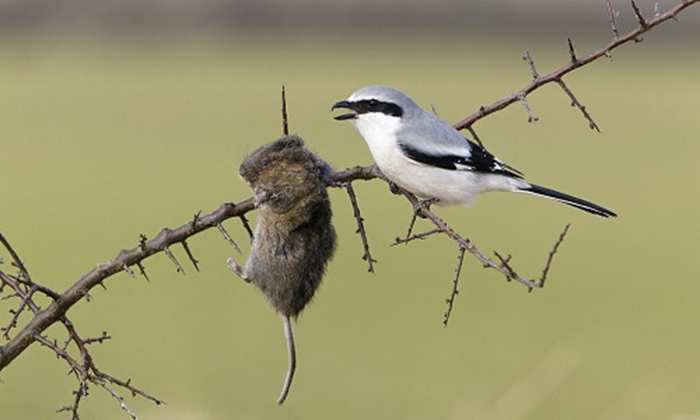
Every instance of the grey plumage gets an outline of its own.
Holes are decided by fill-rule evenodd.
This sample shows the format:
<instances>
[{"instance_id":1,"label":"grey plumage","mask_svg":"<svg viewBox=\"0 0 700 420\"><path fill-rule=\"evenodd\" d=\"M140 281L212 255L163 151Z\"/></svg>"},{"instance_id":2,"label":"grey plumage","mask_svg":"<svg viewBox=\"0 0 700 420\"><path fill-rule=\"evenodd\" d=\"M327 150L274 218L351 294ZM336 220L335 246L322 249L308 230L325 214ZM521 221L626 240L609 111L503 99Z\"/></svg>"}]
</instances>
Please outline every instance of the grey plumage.
<instances>
[{"instance_id":1,"label":"grey plumage","mask_svg":"<svg viewBox=\"0 0 700 420\"><path fill-rule=\"evenodd\" d=\"M278 403L282 403L286 397L294 374L296 363L295 347L291 326L291 318L296 318L313 297L322 280L327 264L334 254L336 243L336 234L331 222L332 212L326 189L325 179L331 169L327 163L304 147L303 140L296 136L286 136L265 145L248 156L240 166L240 174L254 192L259 218L250 255L244 269L229 258L229 267L245 280L254 284L265 294L271 304L283 317L288 345L290 364L284 387Z\"/></svg>"}]
</instances>

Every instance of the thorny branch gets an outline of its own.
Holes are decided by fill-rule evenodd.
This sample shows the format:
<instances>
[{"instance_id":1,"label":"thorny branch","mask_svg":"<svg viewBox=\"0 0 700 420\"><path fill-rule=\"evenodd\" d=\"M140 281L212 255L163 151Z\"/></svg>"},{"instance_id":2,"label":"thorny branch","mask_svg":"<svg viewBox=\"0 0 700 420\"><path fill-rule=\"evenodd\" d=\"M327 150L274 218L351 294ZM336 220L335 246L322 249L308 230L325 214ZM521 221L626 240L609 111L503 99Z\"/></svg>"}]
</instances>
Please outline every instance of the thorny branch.
<instances>
[{"instance_id":1,"label":"thorny branch","mask_svg":"<svg viewBox=\"0 0 700 420\"><path fill-rule=\"evenodd\" d=\"M453 280L453 286L452 291L450 297L446 299L447 309L444 315L443 323L446 327L448 325L450 317L453 307L456 296L459 292L458 287L459 280L464 259L466 249L464 247L460 247L460 252L458 258L458 263L455 272L455 276Z\"/></svg>"},{"instance_id":2,"label":"thorny branch","mask_svg":"<svg viewBox=\"0 0 700 420\"><path fill-rule=\"evenodd\" d=\"M564 66L544 76L536 77L528 84L520 90L501 99L488 106L482 106L471 115L457 122L454 126L457 130L468 129L479 120L512 104L519 101L534 91L549 83L555 82L562 86L560 82L564 76L579 68L584 66L604 56L610 57L613 50L631 41L639 41L639 36L660 24L671 19L676 20L676 16L686 8L696 3L700 0L683 0L665 13L657 14L652 18L646 19L642 16L636 4L632 1L632 6L639 25L633 30L619 37L614 11L608 1L608 11L613 33L613 40L602 48L582 57L577 57L576 53L570 40L569 45L570 62ZM582 112L593 130L597 127L581 107L579 100L572 101ZM531 70L535 65L531 64ZM572 96L569 90L568 95Z\"/></svg>"},{"instance_id":3,"label":"thorny branch","mask_svg":"<svg viewBox=\"0 0 700 420\"><path fill-rule=\"evenodd\" d=\"M356 232L360 235L364 249L364 253L362 257L363 260L367 261L368 265L368 272L374 273L374 268L373 264L377 261L372 257L363 218L357 201L357 198L351 183L341 185L346 189L353 208L353 212L358 226Z\"/></svg>"},{"instance_id":4,"label":"thorny branch","mask_svg":"<svg viewBox=\"0 0 700 420\"><path fill-rule=\"evenodd\" d=\"M121 388L159 404L164 402L132 386L130 380L122 381L98 370L88 350L90 343L101 343L110 338L105 331L96 338L82 338L66 315L67 311L83 298L90 300L90 291L97 285L104 287L104 280L122 271L132 276L134 265L148 281L143 260L162 252L168 255L180 272L185 271L169 249L174 245L181 245L196 269L200 269L186 241L196 235L215 226L236 251L241 251L223 226L223 221L238 217L252 240L253 232L245 215L254 209L253 199L248 199L239 203L226 203L210 213L203 215L199 213L191 220L174 229L164 229L150 241L143 234L134 248L122 251L114 258L99 264L81 277L66 292L58 293L34 281L23 262L4 236L0 235L0 242L7 251L18 274L12 275L0 270L0 299L3 304L17 302L16 309L11 310L10 321L2 330L7 343L0 347L0 372L34 342L39 342L69 364L71 373L77 378L79 385L72 405L58 411L68 411L77 420L79 404L87 394L90 384L104 389L119 402L120 406L132 419L137 418L115 389ZM601 49L582 57L578 56L570 39L569 44L570 63L544 76L540 75L529 52L525 53L524 59L528 64L533 77L532 81L519 91L486 106L455 124L456 129L468 129L479 143L480 141L472 126L475 122L516 102L522 102L528 110L529 120L536 120L527 100L527 95L548 83L555 82L566 92L572 102L582 113L593 130L597 127L583 105L576 98L563 81L565 75L604 56L610 56L612 50L631 41L639 41L641 34L670 19L674 19L682 11L700 0L683 0L665 13L659 13L657 8L653 18L645 19L636 4L631 4L639 24L637 28L621 36L617 30L616 13L608 0L608 13L614 39ZM419 240L442 233L458 245L460 252L451 294L444 320L447 324L458 291L457 287L465 253L468 252L485 267L497 271L509 281L514 280L524 285L530 290L544 287L553 258L568 231L568 224L551 250L539 281L532 280L518 274L511 265L511 258L494 252L495 260L484 255L472 242L450 228L447 223L425 207L420 207L419 213L436 227L422 234L410 234L405 238L396 238L396 244ZM331 186L345 186L349 194L354 196L351 183L358 180L385 179L375 166L356 167L332 172L327 182ZM45 335L46 330L55 323L63 324L69 337L62 347ZM370 271L373 263L359 210L355 198L353 205ZM288 133L286 102L283 90L283 132ZM399 190L415 208L419 200L407 191ZM37 294L47 297L48 306L43 310L36 301ZM32 319L20 329L18 325L23 314L31 315ZM68 348L71 342L80 354L79 359L69 355Z\"/></svg>"},{"instance_id":5,"label":"thorny branch","mask_svg":"<svg viewBox=\"0 0 700 420\"><path fill-rule=\"evenodd\" d=\"M125 403L123 398L110 384L128 391L134 396L138 395L159 405L165 402L131 385L129 380L125 382L98 370L88 350L87 346L94 343L101 343L111 338L105 331L98 337L83 339L67 316L63 315L58 320L65 328L68 334L68 338L62 346L37 332L32 334L34 339L55 352L57 357L67 362L70 368L69 373L74 375L79 383L78 388L73 393L75 397L72 405L61 408L57 412L70 412L73 420L80 419L78 412L80 404L88 394L89 384L94 384L104 389L120 402L120 407L126 411L133 419L137 418ZM16 324L18 317L25 308L29 308L36 318L43 312L33 299L35 293L42 293L51 298L62 298L59 294L45 287L40 287L30 279L27 269L4 235L0 234L0 241L13 258L13 265L18 268L19 274L11 275L0 270L1 289L5 287L12 289L15 293L8 295L21 299L18 309L11 312L13 316L3 335L8 341L10 331ZM68 346L73 342L80 353L79 363L68 351ZM0 347L0 355L4 354L4 347Z\"/></svg>"}]
</instances>

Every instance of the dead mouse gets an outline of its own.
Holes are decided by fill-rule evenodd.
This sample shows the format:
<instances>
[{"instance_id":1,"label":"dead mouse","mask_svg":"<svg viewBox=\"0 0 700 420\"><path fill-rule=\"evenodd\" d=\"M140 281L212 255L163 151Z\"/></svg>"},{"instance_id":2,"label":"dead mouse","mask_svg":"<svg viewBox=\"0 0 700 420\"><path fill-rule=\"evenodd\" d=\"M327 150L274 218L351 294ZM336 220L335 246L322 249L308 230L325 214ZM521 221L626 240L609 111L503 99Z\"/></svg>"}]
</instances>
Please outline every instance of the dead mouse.
<instances>
[{"instance_id":1,"label":"dead mouse","mask_svg":"<svg viewBox=\"0 0 700 420\"><path fill-rule=\"evenodd\" d=\"M289 366L283 389L277 403L282 404L286 398L295 372L296 360L295 345L290 318L296 318L312 298L320 284L328 262L333 256L336 246L336 234L331 221L332 215L325 179L331 168L326 162L304 147L303 141L299 136L289 135L261 147L246 158L240 166L239 173L252 189L259 214L251 252L244 268L232 259L228 258L228 266L245 281L253 283L265 294L272 305L283 319L289 355Z\"/></svg>"}]
</instances>

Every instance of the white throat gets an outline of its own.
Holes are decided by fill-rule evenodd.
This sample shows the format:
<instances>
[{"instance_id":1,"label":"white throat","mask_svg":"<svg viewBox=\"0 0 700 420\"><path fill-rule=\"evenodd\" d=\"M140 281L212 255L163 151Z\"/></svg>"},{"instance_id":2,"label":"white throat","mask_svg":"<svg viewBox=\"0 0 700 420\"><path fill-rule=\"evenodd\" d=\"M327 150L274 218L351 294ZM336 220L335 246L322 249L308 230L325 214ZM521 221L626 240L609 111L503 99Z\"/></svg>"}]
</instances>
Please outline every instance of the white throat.
<instances>
[{"instance_id":1,"label":"white throat","mask_svg":"<svg viewBox=\"0 0 700 420\"><path fill-rule=\"evenodd\" d=\"M368 145L373 157L379 168L385 171L387 165L391 164L395 154L398 150L397 143L397 133L402 120L398 117L395 117L380 113L369 113L365 114L360 114L353 122L356 127Z\"/></svg>"}]
</instances>

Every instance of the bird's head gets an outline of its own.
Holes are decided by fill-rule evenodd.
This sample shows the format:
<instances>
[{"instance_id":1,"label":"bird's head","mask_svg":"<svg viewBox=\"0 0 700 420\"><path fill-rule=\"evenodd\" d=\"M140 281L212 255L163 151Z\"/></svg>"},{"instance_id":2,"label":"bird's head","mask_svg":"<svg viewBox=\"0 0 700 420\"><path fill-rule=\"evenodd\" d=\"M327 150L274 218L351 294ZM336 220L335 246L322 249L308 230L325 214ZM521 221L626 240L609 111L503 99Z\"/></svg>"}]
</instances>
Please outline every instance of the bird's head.
<instances>
[{"instance_id":1,"label":"bird's head","mask_svg":"<svg viewBox=\"0 0 700 420\"><path fill-rule=\"evenodd\" d=\"M333 105L332 110L339 108L350 110L350 112L335 116L334 119L340 121L347 120L351 120L356 124L371 124L394 123L409 116L413 113L420 109L412 99L403 93L395 89L381 86L369 86L361 89L352 94L348 99L337 102Z\"/></svg>"}]
</instances>

